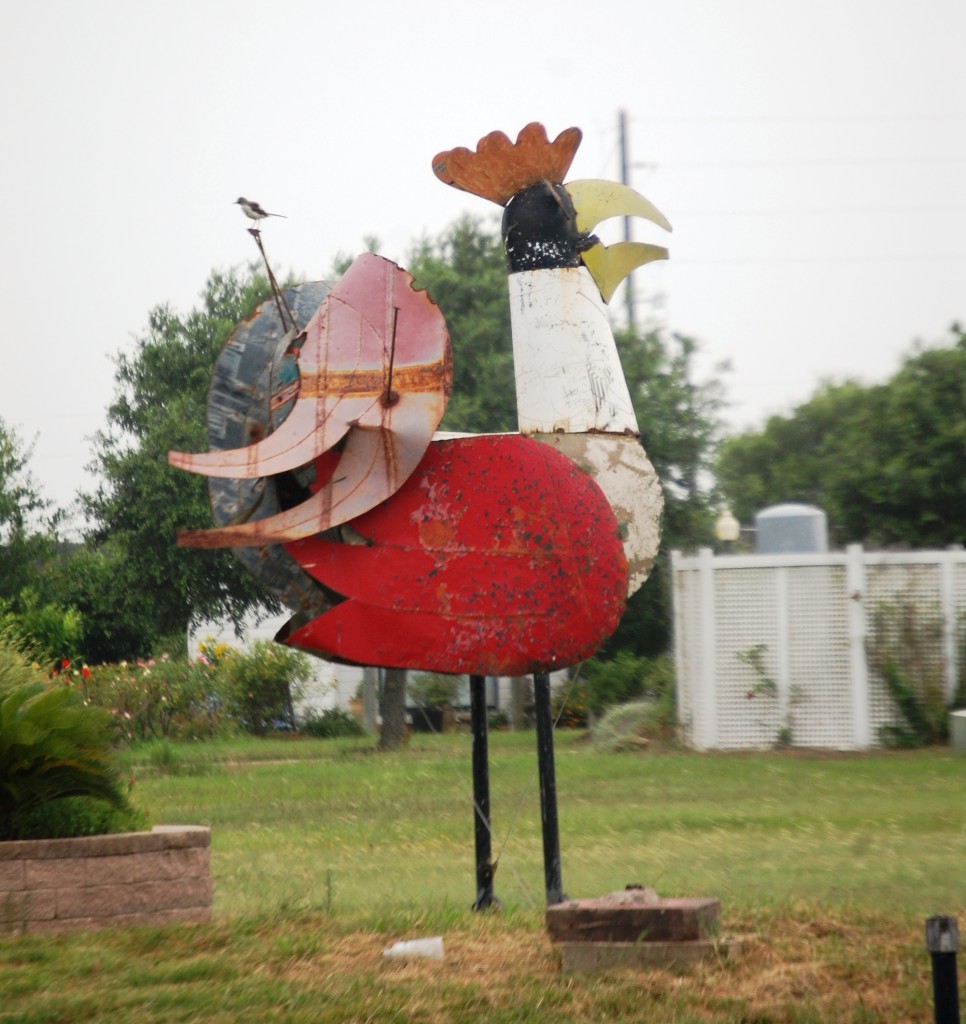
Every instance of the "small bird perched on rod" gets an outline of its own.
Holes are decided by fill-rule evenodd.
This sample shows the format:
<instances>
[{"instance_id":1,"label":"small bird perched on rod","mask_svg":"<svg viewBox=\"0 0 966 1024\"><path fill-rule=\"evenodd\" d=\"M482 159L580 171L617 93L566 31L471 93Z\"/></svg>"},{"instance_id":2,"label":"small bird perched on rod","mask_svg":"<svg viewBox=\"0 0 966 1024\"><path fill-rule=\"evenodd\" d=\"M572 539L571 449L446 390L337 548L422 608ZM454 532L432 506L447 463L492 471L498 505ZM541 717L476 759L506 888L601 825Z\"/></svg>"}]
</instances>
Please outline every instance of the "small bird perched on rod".
<instances>
[{"instance_id":1,"label":"small bird perched on rod","mask_svg":"<svg viewBox=\"0 0 966 1024\"><path fill-rule=\"evenodd\" d=\"M285 215L267 212L255 201L249 200L244 197L239 197L234 203L240 205L245 215L252 220L256 222L267 217L272 216L285 218Z\"/></svg>"}]
</instances>

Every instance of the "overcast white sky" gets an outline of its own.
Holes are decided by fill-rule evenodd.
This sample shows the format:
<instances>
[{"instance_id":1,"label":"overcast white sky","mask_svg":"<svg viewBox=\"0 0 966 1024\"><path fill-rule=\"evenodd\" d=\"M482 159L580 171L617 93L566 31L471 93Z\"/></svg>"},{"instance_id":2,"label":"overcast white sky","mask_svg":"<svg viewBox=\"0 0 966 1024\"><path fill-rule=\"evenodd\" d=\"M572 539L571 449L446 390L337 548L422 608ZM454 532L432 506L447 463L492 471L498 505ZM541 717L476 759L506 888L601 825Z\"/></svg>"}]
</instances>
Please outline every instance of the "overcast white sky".
<instances>
[{"instance_id":1,"label":"overcast white sky","mask_svg":"<svg viewBox=\"0 0 966 1024\"><path fill-rule=\"evenodd\" d=\"M324 4L314 0L171 0L163 5L111 0L52 0L6 7L0 40L3 225L1 418L35 443L32 472L48 496L63 506L94 481L83 469L113 392L113 356L146 327L148 311L163 302L185 312L195 303L210 270L248 261L256 252L234 199L242 193L289 217L268 223L262 235L275 266L308 278L324 277L336 253L361 251L363 236L377 235L385 255L403 261L414 237L438 233L464 211L488 215L489 204L441 185L429 169L435 152L541 119L552 135L573 124L585 131L570 177L619 177L618 110L627 111L633 183L672 220L671 261L636 274L637 288L664 296L652 313L663 327L701 340L703 373L727 359L731 425L753 425L806 399L824 377L885 380L914 341L941 341L953 319L966 320L966 4L961 0L516 0L464 5L434 0Z\"/></svg>"}]
</instances>

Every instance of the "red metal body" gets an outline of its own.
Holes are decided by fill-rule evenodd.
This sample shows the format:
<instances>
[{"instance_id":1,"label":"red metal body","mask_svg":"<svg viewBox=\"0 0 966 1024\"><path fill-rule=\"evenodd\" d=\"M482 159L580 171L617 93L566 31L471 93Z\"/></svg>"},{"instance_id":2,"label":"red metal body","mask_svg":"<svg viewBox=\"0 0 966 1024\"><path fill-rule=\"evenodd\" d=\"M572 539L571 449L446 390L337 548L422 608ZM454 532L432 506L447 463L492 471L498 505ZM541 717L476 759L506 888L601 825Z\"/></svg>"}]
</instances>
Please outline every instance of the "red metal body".
<instances>
[{"instance_id":1,"label":"red metal body","mask_svg":"<svg viewBox=\"0 0 966 1024\"><path fill-rule=\"evenodd\" d=\"M349 662L453 673L512 675L547 671L572 665L591 655L615 629L625 606L627 565L615 517L597 484L567 457L526 437L504 434L435 442L407 482L386 502L351 522L354 543L338 543L316 536L287 544L287 550L312 576L347 599L286 638L290 645Z\"/></svg>"}]
</instances>

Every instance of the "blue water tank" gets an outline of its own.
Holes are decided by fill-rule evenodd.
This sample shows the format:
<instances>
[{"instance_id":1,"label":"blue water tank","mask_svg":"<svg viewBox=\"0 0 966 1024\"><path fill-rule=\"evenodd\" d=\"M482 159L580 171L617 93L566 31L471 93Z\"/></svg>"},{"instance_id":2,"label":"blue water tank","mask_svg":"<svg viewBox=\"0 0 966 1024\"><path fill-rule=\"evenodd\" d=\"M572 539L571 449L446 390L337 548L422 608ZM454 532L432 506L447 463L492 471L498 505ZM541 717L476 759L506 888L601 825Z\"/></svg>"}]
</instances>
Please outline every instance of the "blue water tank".
<instances>
[{"instance_id":1,"label":"blue water tank","mask_svg":"<svg viewBox=\"0 0 966 1024\"><path fill-rule=\"evenodd\" d=\"M795 553L823 553L828 551L827 515L824 511L816 507L800 504L786 503L769 507L756 515L757 550L760 554Z\"/></svg>"}]
</instances>

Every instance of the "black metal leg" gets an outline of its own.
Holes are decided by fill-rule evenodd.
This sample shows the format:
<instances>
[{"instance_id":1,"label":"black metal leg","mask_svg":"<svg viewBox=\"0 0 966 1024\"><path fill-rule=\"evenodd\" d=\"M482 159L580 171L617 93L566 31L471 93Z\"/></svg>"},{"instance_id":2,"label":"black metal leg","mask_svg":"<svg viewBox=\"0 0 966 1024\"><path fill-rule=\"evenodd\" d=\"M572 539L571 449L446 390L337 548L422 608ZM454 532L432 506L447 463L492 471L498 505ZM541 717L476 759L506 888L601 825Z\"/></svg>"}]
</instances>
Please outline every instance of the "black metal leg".
<instances>
[{"instance_id":1,"label":"black metal leg","mask_svg":"<svg viewBox=\"0 0 966 1024\"><path fill-rule=\"evenodd\" d=\"M558 814L553 743L553 723L550 694L550 676L545 673L536 673L534 677L534 707L537 733L539 778L543 837L546 896L548 906L562 902L565 898L562 885Z\"/></svg>"},{"instance_id":2,"label":"black metal leg","mask_svg":"<svg viewBox=\"0 0 966 1024\"><path fill-rule=\"evenodd\" d=\"M488 908L497 903L494 895L490 816L490 805L488 755L487 707L484 676L470 675L470 681L473 781L474 803L474 826L477 893L473 908L479 910Z\"/></svg>"}]
</instances>

